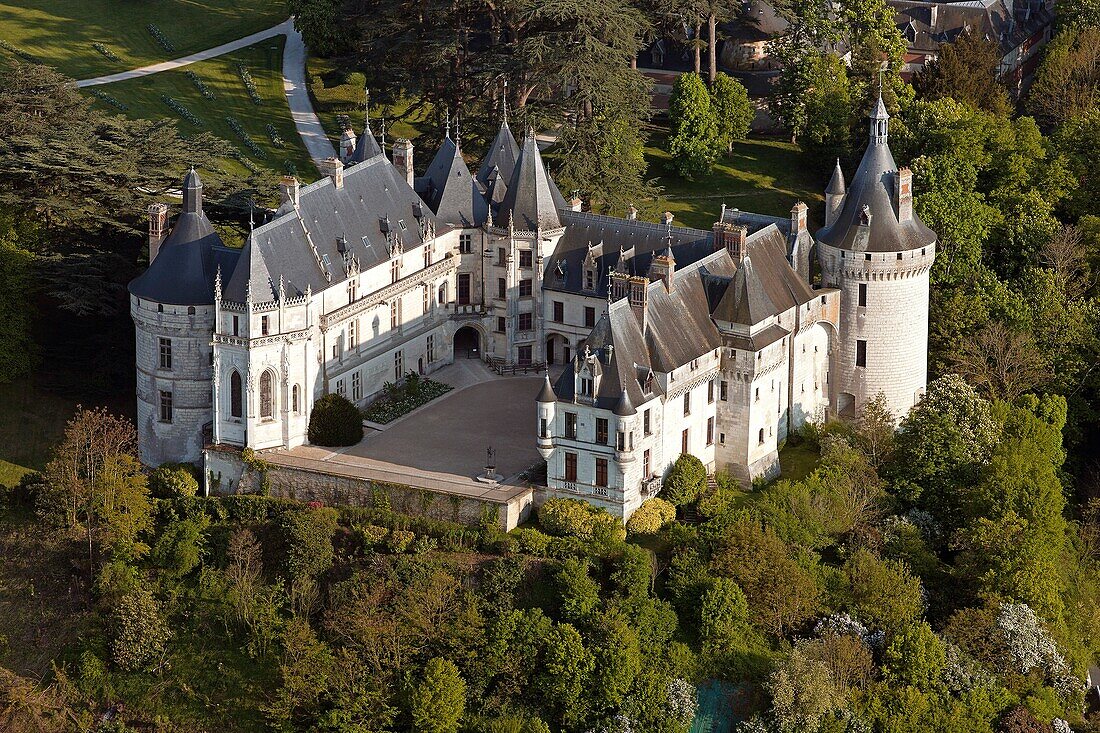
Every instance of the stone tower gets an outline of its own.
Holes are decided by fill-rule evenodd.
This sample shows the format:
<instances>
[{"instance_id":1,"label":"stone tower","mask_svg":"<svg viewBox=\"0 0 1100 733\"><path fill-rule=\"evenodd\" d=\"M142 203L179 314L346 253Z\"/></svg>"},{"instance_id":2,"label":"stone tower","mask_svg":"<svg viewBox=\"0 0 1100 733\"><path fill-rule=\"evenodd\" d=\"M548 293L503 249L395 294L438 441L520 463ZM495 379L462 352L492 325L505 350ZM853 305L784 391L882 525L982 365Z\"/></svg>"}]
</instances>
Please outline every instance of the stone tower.
<instances>
[{"instance_id":1,"label":"stone tower","mask_svg":"<svg viewBox=\"0 0 1100 733\"><path fill-rule=\"evenodd\" d=\"M870 120L870 143L848 187L838 164L826 194L826 226L815 235L822 272L822 285L841 290L840 324L830 383L830 399L833 413L855 418L868 401L883 392L894 415L901 418L922 395L927 382L929 274L935 255L937 235L924 225L913 210L912 173L907 169L898 169L888 145L889 116L880 96Z\"/></svg>"},{"instance_id":2,"label":"stone tower","mask_svg":"<svg viewBox=\"0 0 1100 733\"><path fill-rule=\"evenodd\" d=\"M151 242L150 267L129 284L132 317L135 323L137 387L137 429L141 461L153 467L165 462L201 462L205 430L212 420L211 387L211 339L214 323L214 284L220 263L230 267L233 255L226 251L202 209L202 183L193 168L183 181L183 209L164 242ZM149 213L158 220L150 223L150 237L161 236L167 212L158 208Z\"/></svg>"}]
</instances>

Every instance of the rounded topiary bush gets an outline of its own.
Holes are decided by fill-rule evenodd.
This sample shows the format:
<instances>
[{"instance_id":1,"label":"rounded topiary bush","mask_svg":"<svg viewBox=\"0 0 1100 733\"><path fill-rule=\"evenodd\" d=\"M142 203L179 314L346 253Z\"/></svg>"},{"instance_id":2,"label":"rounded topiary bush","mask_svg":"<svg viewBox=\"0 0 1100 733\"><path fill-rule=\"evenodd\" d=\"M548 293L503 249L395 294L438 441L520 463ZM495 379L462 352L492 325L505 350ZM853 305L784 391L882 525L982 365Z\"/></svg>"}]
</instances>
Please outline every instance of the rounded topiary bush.
<instances>
[{"instance_id":1,"label":"rounded topiary bush","mask_svg":"<svg viewBox=\"0 0 1100 733\"><path fill-rule=\"evenodd\" d=\"M620 520L606 512L578 499L564 498L554 498L546 501L538 510L538 519L543 530L554 536L573 536L584 540L619 541L625 538L625 531Z\"/></svg>"},{"instance_id":2,"label":"rounded topiary bush","mask_svg":"<svg viewBox=\"0 0 1100 733\"><path fill-rule=\"evenodd\" d=\"M355 405L345 398L335 393L325 395L315 403L311 412L308 430L308 438L311 444L329 447L347 446L357 444L363 437L362 417Z\"/></svg>"},{"instance_id":3,"label":"rounded topiary bush","mask_svg":"<svg viewBox=\"0 0 1100 733\"><path fill-rule=\"evenodd\" d=\"M189 464L173 463L166 463L154 470L149 476L148 485L153 497L171 499L196 496L199 486L194 474L194 467Z\"/></svg>"},{"instance_id":4,"label":"rounded topiary bush","mask_svg":"<svg viewBox=\"0 0 1100 733\"><path fill-rule=\"evenodd\" d=\"M626 525L628 533L633 534L649 535L656 533L675 518L677 509L669 502L660 498L653 498L643 503L631 516Z\"/></svg>"},{"instance_id":5,"label":"rounded topiary bush","mask_svg":"<svg viewBox=\"0 0 1100 733\"><path fill-rule=\"evenodd\" d=\"M699 459L689 454L682 454L676 461L670 470L663 483L662 497L678 507L698 500L706 484L706 469Z\"/></svg>"}]
</instances>

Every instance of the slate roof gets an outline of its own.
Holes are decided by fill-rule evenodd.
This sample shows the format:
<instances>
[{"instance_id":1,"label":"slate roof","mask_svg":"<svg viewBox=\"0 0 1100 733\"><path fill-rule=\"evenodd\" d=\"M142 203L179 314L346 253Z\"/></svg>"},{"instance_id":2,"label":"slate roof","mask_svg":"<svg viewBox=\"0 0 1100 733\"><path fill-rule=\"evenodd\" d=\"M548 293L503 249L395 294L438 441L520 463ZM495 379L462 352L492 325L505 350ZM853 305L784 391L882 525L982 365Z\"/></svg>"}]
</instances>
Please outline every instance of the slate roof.
<instances>
[{"instance_id":1,"label":"slate roof","mask_svg":"<svg viewBox=\"0 0 1100 733\"><path fill-rule=\"evenodd\" d=\"M460 145L447 135L429 166L425 176L417 181L417 190L435 213L439 222L460 227L477 227L484 223L488 215L488 203L462 157Z\"/></svg>"},{"instance_id":2,"label":"slate roof","mask_svg":"<svg viewBox=\"0 0 1100 733\"><path fill-rule=\"evenodd\" d=\"M838 157L836 163L832 176L824 193L833 195L846 193L846 184L844 175Z\"/></svg>"},{"instance_id":3,"label":"slate roof","mask_svg":"<svg viewBox=\"0 0 1100 733\"><path fill-rule=\"evenodd\" d=\"M507 184L511 179L520 153L519 148L505 119L490 146L489 151L478 172L476 178L487 191L487 196L497 203L502 202L507 189Z\"/></svg>"},{"instance_id":4,"label":"slate roof","mask_svg":"<svg viewBox=\"0 0 1100 733\"><path fill-rule=\"evenodd\" d=\"M374 136L371 130L368 117L363 131L357 140L350 162L354 164L364 162L382 153L381 149Z\"/></svg>"},{"instance_id":5,"label":"slate roof","mask_svg":"<svg viewBox=\"0 0 1100 733\"><path fill-rule=\"evenodd\" d=\"M871 141L848 188L841 211L832 226L820 229L815 236L818 241L846 250L864 252L892 252L913 250L935 243L937 237L919 218L915 212L910 220L903 223L898 221L894 199L894 185L898 169L887 143ZM866 215L870 214L870 223L865 225Z\"/></svg>"},{"instance_id":6,"label":"slate roof","mask_svg":"<svg viewBox=\"0 0 1100 733\"><path fill-rule=\"evenodd\" d=\"M494 214L494 221L498 226L507 227L510 223L516 229L532 231L539 229L553 229L561 226L559 211L564 201L543 163L533 131L530 131L525 139L512 175L508 183L508 189Z\"/></svg>"},{"instance_id":7,"label":"slate roof","mask_svg":"<svg viewBox=\"0 0 1100 733\"><path fill-rule=\"evenodd\" d=\"M669 228L663 224L565 210L560 213L562 223L566 228L552 255L548 258L544 278L544 287L555 291L582 293L606 298L608 273L621 264L625 272L644 276L648 274L653 257L669 245ZM713 232L674 226L671 228L673 257L680 267L692 264L713 251ZM596 291L583 291L583 268L591 245L597 261Z\"/></svg>"},{"instance_id":8,"label":"slate roof","mask_svg":"<svg viewBox=\"0 0 1100 733\"><path fill-rule=\"evenodd\" d=\"M337 189L330 177L325 177L299 191L299 209L284 203L272 220L254 230L245 244L240 264L224 289L225 300L244 302L249 283L255 302L268 302L276 297L281 277L288 296L304 293L308 287L317 292L346 278L343 256L358 258L360 269L365 270L390 258L387 237L394 236L406 251L422 243L421 226L436 218L383 155L345 169L342 188ZM331 275L331 281L325 277L322 266ZM310 241L316 249L315 257Z\"/></svg>"},{"instance_id":9,"label":"slate roof","mask_svg":"<svg viewBox=\"0 0 1100 733\"><path fill-rule=\"evenodd\" d=\"M981 37L996 41L1005 55L1022 44L1038 31L1049 25L1053 19L1053 3L1042 0L1020 0L1013 2L1002 0L971 0L963 2L927 2L920 0L887 0L895 14L895 22L911 49L928 52L935 52L941 44L954 42L967 28Z\"/></svg>"},{"instance_id":10,"label":"slate roof","mask_svg":"<svg viewBox=\"0 0 1100 733\"><path fill-rule=\"evenodd\" d=\"M179 305L208 305L214 302L214 282L219 265L224 275L232 272L239 252L225 247L202 209L202 184L197 173L192 168L183 181L183 209L150 266L129 284L128 289L132 295L160 303Z\"/></svg>"}]
</instances>

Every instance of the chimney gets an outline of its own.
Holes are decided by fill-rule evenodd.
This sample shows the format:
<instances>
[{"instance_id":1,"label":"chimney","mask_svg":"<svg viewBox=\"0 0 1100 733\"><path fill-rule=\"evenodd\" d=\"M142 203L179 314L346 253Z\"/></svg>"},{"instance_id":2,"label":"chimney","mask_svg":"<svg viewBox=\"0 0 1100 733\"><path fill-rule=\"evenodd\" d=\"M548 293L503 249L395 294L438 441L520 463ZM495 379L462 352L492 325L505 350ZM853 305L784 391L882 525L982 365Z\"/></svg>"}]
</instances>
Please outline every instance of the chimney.
<instances>
[{"instance_id":1,"label":"chimney","mask_svg":"<svg viewBox=\"0 0 1100 733\"><path fill-rule=\"evenodd\" d=\"M911 221L913 217L912 172L908 167L903 167L897 173L895 179L895 195L897 203L897 209L898 221L902 223Z\"/></svg>"},{"instance_id":2,"label":"chimney","mask_svg":"<svg viewBox=\"0 0 1100 733\"><path fill-rule=\"evenodd\" d=\"M727 250L734 262L739 263L743 260L746 253L747 226L727 223L719 221L713 224L715 251L723 248Z\"/></svg>"},{"instance_id":3,"label":"chimney","mask_svg":"<svg viewBox=\"0 0 1100 733\"><path fill-rule=\"evenodd\" d=\"M576 212L580 212L582 209L582 201L578 196L573 196L570 201L570 207L572 211Z\"/></svg>"},{"instance_id":4,"label":"chimney","mask_svg":"<svg viewBox=\"0 0 1100 733\"><path fill-rule=\"evenodd\" d=\"M654 257L650 269L650 277L653 279L659 279L663 281L665 285L666 291L671 291L671 282L675 269L675 260L669 247Z\"/></svg>"},{"instance_id":5,"label":"chimney","mask_svg":"<svg viewBox=\"0 0 1100 733\"><path fill-rule=\"evenodd\" d=\"M153 262L159 252L160 247L167 235L168 207L165 203L153 203L148 208L148 220L149 264Z\"/></svg>"},{"instance_id":6,"label":"chimney","mask_svg":"<svg viewBox=\"0 0 1100 733\"><path fill-rule=\"evenodd\" d=\"M648 280L642 277L631 277L629 283L629 299L630 305L637 318L641 328L643 335L646 329L646 320Z\"/></svg>"},{"instance_id":7,"label":"chimney","mask_svg":"<svg viewBox=\"0 0 1100 733\"><path fill-rule=\"evenodd\" d=\"M297 209L299 205L299 182L294 176L283 176L280 183L280 191L282 203L290 203Z\"/></svg>"},{"instance_id":8,"label":"chimney","mask_svg":"<svg viewBox=\"0 0 1100 733\"><path fill-rule=\"evenodd\" d=\"M393 164L404 177L407 183L410 187L414 186L415 175L413 165L413 145L411 141L406 138L401 138L395 141L392 150Z\"/></svg>"},{"instance_id":9,"label":"chimney","mask_svg":"<svg viewBox=\"0 0 1100 733\"><path fill-rule=\"evenodd\" d=\"M808 207L803 201L798 201L791 210L791 232L792 236L796 236L801 233L807 231L807 215Z\"/></svg>"},{"instance_id":10,"label":"chimney","mask_svg":"<svg viewBox=\"0 0 1100 733\"><path fill-rule=\"evenodd\" d=\"M343 179L344 165L337 157L330 157L321 162L319 167L321 171L322 175L328 176L333 182L335 189L342 189L343 185Z\"/></svg>"},{"instance_id":11,"label":"chimney","mask_svg":"<svg viewBox=\"0 0 1100 733\"><path fill-rule=\"evenodd\" d=\"M349 126L342 131L340 146L340 158L345 162L350 161L353 156L356 140L353 130Z\"/></svg>"},{"instance_id":12,"label":"chimney","mask_svg":"<svg viewBox=\"0 0 1100 733\"><path fill-rule=\"evenodd\" d=\"M638 213L638 209L633 205L631 205L628 210L628 214L627 216L628 220L633 221L637 220Z\"/></svg>"}]
</instances>

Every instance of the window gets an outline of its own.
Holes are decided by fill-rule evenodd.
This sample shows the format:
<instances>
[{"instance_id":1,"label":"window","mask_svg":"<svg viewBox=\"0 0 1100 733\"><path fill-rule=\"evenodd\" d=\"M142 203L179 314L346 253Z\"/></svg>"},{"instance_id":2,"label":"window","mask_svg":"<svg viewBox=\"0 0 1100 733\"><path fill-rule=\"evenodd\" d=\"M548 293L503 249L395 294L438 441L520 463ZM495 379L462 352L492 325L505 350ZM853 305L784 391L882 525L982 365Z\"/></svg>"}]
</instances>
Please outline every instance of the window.
<instances>
[{"instance_id":1,"label":"window","mask_svg":"<svg viewBox=\"0 0 1100 733\"><path fill-rule=\"evenodd\" d=\"M897 260L900 261L903 259L903 254L900 252L898 252L897 255Z\"/></svg>"},{"instance_id":2,"label":"window","mask_svg":"<svg viewBox=\"0 0 1100 733\"><path fill-rule=\"evenodd\" d=\"M496 331L500 333L505 333L506 329L506 317L497 317Z\"/></svg>"},{"instance_id":3,"label":"window","mask_svg":"<svg viewBox=\"0 0 1100 733\"><path fill-rule=\"evenodd\" d=\"M459 252L462 254L468 254L472 252L472 234L460 234L459 239Z\"/></svg>"},{"instance_id":4,"label":"window","mask_svg":"<svg viewBox=\"0 0 1100 733\"><path fill-rule=\"evenodd\" d=\"M520 250L519 255L519 266L523 268L531 268L533 265L533 254L531 250Z\"/></svg>"},{"instance_id":5,"label":"window","mask_svg":"<svg viewBox=\"0 0 1100 733\"><path fill-rule=\"evenodd\" d=\"M646 409L643 413L643 432L645 436L651 435L651 429L650 410Z\"/></svg>"},{"instance_id":6,"label":"window","mask_svg":"<svg viewBox=\"0 0 1100 733\"><path fill-rule=\"evenodd\" d=\"M358 401L362 399L362 387L360 374L358 371L353 373L351 381L352 385L352 401Z\"/></svg>"},{"instance_id":7,"label":"window","mask_svg":"<svg viewBox=\"0 0 1100 733\"><path fill-rule=\"evenodd\" d=\"M595 307L585 307L584 316L584 326L590 328L595 326Z\"/></svg>"},{"instance_id":8,"label":"window","mask_svg":"<svg viewBox=\"0 0 1100 733\"><path fill-rule=\"evenodd\" d=\"M684 393L683 406L683 412L684 416L689 416L691 411L690 398L690 392Z\"/></svg>"},{"instance_id":9,"label":"window","mask_svg":"<svg viewBox=\"0 0 1100 733\"><path fill-rule=\"evenodd\" d=\"M507 265L507 261L506 252L505 248L498 248L497 253L497 266L503 267Z\"/></svg>"},{"instance_id":10,"label":"window","mask_svg":"<svg viewBox=\"0 0 1100 733\"><path fill-rule=\"evenodd\" d=\"M584 272L584 289L591 291L595 289L595 271L591 269L586 269Z\"/></svg>"},{"instance_id":11,"label":"window","mask_svg":"<svg viewBox=\"0 0 1100 733\"><path fill-rule=\"evenodd\" d=\"M872 259L872 255L869 253L865 253L865 261L871 261Z\"/></svg>"},{"instance_id":12,"label":"window","mask_svg":"<svg viewBox=\"0 0 1100 733\"><path fill-rule=\"evenodd\" d=\"M553 301L553 321L559 323L564 323L564 303L559 301Z\"/></svg>"},{"instance_id":13,"label":"window","mask_svg":"<svg viewBox=\"0 0 1100 733\"><path fill-rule=\"evenodd\" d=\"M595 485L599 487L608 487L608 463L606 459L602 458L595 458Z\"/></svg>"},{"instance_id":14,"label":"window","mask_svg":"<svg viewBox=\"0 0 1100 733\"><path fill-rule=\"evenodd\" d=\"M332 359L339 359L339 344L334 343L332 347Z\"/></svg>"},{"instance_id":15,"label":"window","mask_svg":"<svg viewBox=\"0 0 1100 733\"><path fill-rule=\"evenodd\" d=\"M234 418L242 418L242 380L239 372L233 371L230 378L230 415Z\"/></svg>"},{"instance_id":16,"label":"window","mask_svg":"<svg viewBox=\"0 0 1100 733\"><path fill-rule=\"evenodd\" d=\"M431 246L426 244L423 251L424 263L425 268L431 266L433 258L433 254Z\"/></svg>"},{"instance_id":17,"label":"window","mask_svg":"<svg viewBox=\"0 0 1100 733\"><path fill-rule=\"evenodd\" d=\"M163 390L159 392L159 416L160 422L168 423L172 423L172 392Z\"/></svg>"},{"instance_id":18,"label":"window","mask_svg":"<svg viewBox=\"0 0 1100 733\"><path fill-rule=\"evenodd\" d=\"M577 416L575 413L565 412L565 437L569 439L576 439L577 435Z\"/></svg>"},{"instance_id":19,"label":"window","mask_svg":"<svg viewBox=\"0 0 1100 733\"><path fill-rule=\"evenodd\" d=\"M715 380L711 378L707 385L707 396L708 404L713 404L715 400Z\"/></svg>"},{"instance_id":20,"label":"window","mask_svg":"<svg viewBox=\"0 0 1100 733\"><path fill-rule=\"evenodd\" d=\"M505 299L507 290L506 282L506 278L498 278L497 283L497 297L501 299Z\"/></svg>"},{"instance_id":21,"label":"window","mask_svg":"<svg viewBox=\"0 0 1100 733\"><path fill-rule=\"evenodd\" d=\"M391 262L391 282L396 283L400 277L400 262L399 258L394 258Z\"/></svg>"},{"instance_id":22,"label":"window","mask_svg":"<svg viewBox=\"0 0 1100 733\"><path fill-rule=\"evenodd\" d=\"M531 313L520 313L518 316L518 327L520 331L528 331L532 330L532 325L533 319Z\"/></svg>"},{"instance_id":23,"label":"window","mask_svg":"<svg viewBox=\"0 0 1100 733\"><path fill-rule=\"evenodd\" d=\"M437 300L438 304L442 305L446 303L448 295L448 283L444 282L439 285L438 291L438 295Z\"/></svg>"},{"instance_id":24,"label":"window","mask_svg":"<svg viewBox=\"0 0 1100 733\"><path fill-rule=\"evenodd\" d=\"M435 362L435 348L434 335L428 335L426 342L426 357L429 364Z\"/></svg>"},{"instance_id":25,"label":"window","mask_svg":"<svg viewBox=\"0 0 1100 733\"><path fill-rule=\"evenodd\" d=\"M603 418L596 418L596 434L595 443L602 445L606 445L608 441L608 420Z\"/></svg>"},{"instance_id":26,"label":"window","mask_svg":"<svg viewBox=\"0 0 1100 733\"><path fill-rule=\"evenodd\" d=\"M354 302L357 297L357 283L355 279L349 279L347 283L347 290L349 303Z\"/></svg>"},{"instance_id":27,"label":"window","mask_svg":"<svg viewBox=\"0 0 1100 733\"><path fill-rule=\"evenodd\" d=\"M275 410L274 403L274 378L271 371L264 371L260 378L260 419L273 419Z\"/></svg>"},{"instance_id":28,"label":"window","mask_svg":"<svg viewBox=\"0 0 1100 733\"><path fill-rule=\"evenodd\" d=\"M866 340L857 340L856 347L856 367L866 367L866 360L867 344Z\"/></svg>"},{"instance_id":29,"label":"window","mask_svg":"<svg viewBox=\"0 0 1100 733\"><path fill-rule=\"evenodd\" d=\"M430 311L432 302L430 292L431 294L430 287L426 283L422 288L422 310L425 315Z\"/></svg>"},{"instance_id":30,"label":"window","mask_svg":"<svg viewBox=\"0 0 1100 733\"><path fill-rule=\"evenodd\" d=\"M463 305L470 303L471 277L468 273L458 274L457 285L458 292L457 295L457 303Z\"/></svg>"},{"instance_id":31,"label":"window","mask_svg":"<svg viewBox=\"0 0 1100 733\"><path fill-rule=\"evenodd\" d=\"M627 446L626 433L621 430L617 432L617 450L621 452L627 450Z\"/></svg>"},{"instance_id":32,"label":"window","mask_svg":"<svg viewBox=\"0 0 1100 733\"><path fill-rule=\"evenodd\" d=\"M684 455L689 453L689 429L684 429L682 433L682 442L681 451Z\"/></svg>"},{"instance_id":33,"label":"window","mask_svg":"<svg viewBox=\"0 0 1100 733\"><path fill-rule=\"evenodd\" d=\"M196 310L195 306L189 306L187 312L188 316L193 316L196 314Z\"/></svg>"},{"instance_id":34,"label":"window","mask_svg":"<svg viewBox=\"0 0 1100 733\"><path fill-rule=\"evenodd\" d=\"M759 431L758 438L758 444L763 446L764 442L764 431L762 427Z\"/></svg>"},{"instance_id":35,"label":"window","mask_svg":"<svg viewBox=\"0 0 1100 733\"><path fill-rule=\"evenodd\" d=\"M725 380L721 380L719 384L719 397L721 401L728 401L728 384Z\"/></svg>"},{"instance_id":36,"label":"window","mask_svg":"<svg viewBox=\"0 0 1100 733\"><path fill-rule=\"evenodd\" d=\"M707 422L706 443L707 446L713 445L714 441L714 417L709 417Z\"/></svg>"},{"instance_id":37,"label":"window","mask_svg":"<svg viewBox=\"0 0 1100 733\"><path fill-rule=\"evenodd\" d=\"M759 401L760 397L760 392L759 387L756 387L755 390L754 395L754 399L755 401Z\"/></svg>"},{"instance_id":38,"label":"window","mask_svg":"<svg viewBox=\"0 0 1100 733\"><path fill-rule=\"evenodd\" d=\"M550 437L549 432L548 418L541 418L540 423L539 438L546 438Z\"/></svg>"},{"instance_id":39,"label":"window","mask_svg":"<svg viewBox=\"0 0 1100 733\"><path fill-rule=\"evenodd\" d=\"M159 365L161 369L172 370L172 344L171 339L170 338L159 338Z\"/></svg>"},{"instance_id":40,"label":"window","mask_svg":"<svg viewBox=\"0 0 1100 733\"><path fill-rule=\"evenodd\" d=\"M349 322L347 332L348 349L352 349L356 348L358 341L358 324L357 319Z\"/></svg>"},{"instance_id":41,"label":"window","mask_svg":"<svg viewBox=\"0 0 1100 733\"><path fill-rule=\"evenodd\" d=\"M291 399L292 409L295 414L300 414L301 410L300 395L300 386L296 384L292 386Z\"/></svg>"},{"instance_id":42,"label":"window","mask_svg":"<svg viewBox=\"0 0 1100 733\"><path fill-rule=\"evenodd\" d=\"M403 350L397 350L394 355L394 377L395 381L400 380L404 375L404 359Z\"/></svg>"},{"instance_id":43,"label":"window","mask_svg":"<svg viewBox=\"0 0 1100 733\"><path fill-rule=\"evenodd\" d=\"M528 345L518 347L518 363L522 365L532 364L532 347Z\"/></svg>"},{"instance_id":44,"label":"window","mask_svg":"<svg viewBox=\"0 0 1100 733\"><path fill-rule=\"evenodd\" d=\"M581 385L581 396L591 397L593 393L593 379L586 377L582 377L580 381Z\"/></svg>"},{"instance_id":45,"label":"window","mask_svg":"<svg viewBox=\"0 0 1100 733\"><path fill-rule=\"evenodd\" d=\"M343 379L341 379L336 382L336 393L342 397L346 395L345 383Z\"/></svg>"},{"instance_id":46,"label":"window","mask_svg":"<svg viewBox=\"0 0 1100 733\"><path fill-rule=\"evenodd\" d=\"M235 315L233 317L233 323L232 332L234 336L239 336L239 317Z\"/></svg>"},{"instance_id":47,"label":"window","mask_svg":"<svg viewBox=\"0 0 1100 733\"><path fill-rule=\"evenodd\" d=\"M261 317L261 336L265 336L269 335L269 317L265 315Z\"/></svg>"},{"instance_id":48,"label":"window","mask_svg":"<svg viewBox=\"0 0 1100 733\"><path fill-rule=\"evenodd\" d=\"M399 297L395 297L390 303L391 329L395 330L400 327L401 319L401 301Z\"/></svg>"},{"instance_id":49,"label":"window","mask_svg":"<svg viewBox=\"0 0 1100 733\"><path fill-rule=\"evenodd\" d=\"M530 297L532 294L532 279L521 279L519 285L519 297Z\"/></svg>"},{"instance_id":50,"label":"window","mask_svg":"<svg viewBox=\"0 0 1100 733\"><path fill-rule=\"evenodd\" d=\"M867 285L862 283L858 285L858 306L863 307L867 306Z\"/></svg>"},{"instance_id":51,"label":"window","mask_svg":"<svg viewBox=\"0 0 1100 733\"><path fill-rule=\"evenodd\" d=\"M648 478L651 474L651 453L649 449L646 449L643 454L643 478Z\"/></svg>"},{"instance_id":52,"label":"window","mask_svg":"<svg viewBox=\"0 0 1100 733\"><path fill-rule=\"evenodd\" d=\"M577 453L565 452L565 481L574 482L577 480Z\"/></svg>"}]
</instances>

